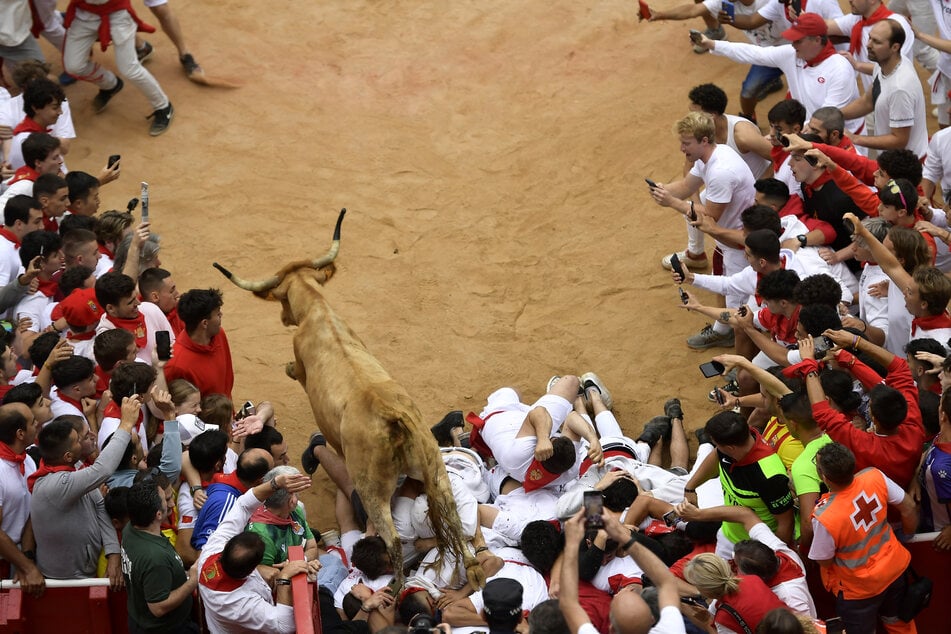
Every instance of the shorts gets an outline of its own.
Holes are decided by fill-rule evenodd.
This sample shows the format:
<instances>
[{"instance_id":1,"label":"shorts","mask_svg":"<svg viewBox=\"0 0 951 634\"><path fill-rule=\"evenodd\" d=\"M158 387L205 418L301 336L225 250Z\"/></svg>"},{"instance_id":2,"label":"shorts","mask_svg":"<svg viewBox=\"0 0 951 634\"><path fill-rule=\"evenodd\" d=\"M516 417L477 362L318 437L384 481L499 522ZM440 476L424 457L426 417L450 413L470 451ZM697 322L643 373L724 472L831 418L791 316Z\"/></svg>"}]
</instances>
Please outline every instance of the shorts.
<instances>
[{"instance_id":1,"label":"shorts","mask_svg":"<svg viewBox=\"0 0 951 634\"><path fill-rule=\"evenodd\" d=\"M741 97L747 99L757 98L767 85L783 75L782 71L778 68L765 66L752 65L749 70L747 75L742 84L741 91Z\"/></svg>"},{"instance_id":2,"label":"shorts","mask_svg":"<svg viewBox=\"0 0 951 634\"><path fill-rule=\"evenodd\" d=\"M951 88L951 79L939 71L935 71L929 78L929 85L931 89L931 103L937 108L938 114L938 121L941 126L948 126L951 122L951 114L949 114L949 100L948 93Z\"/></svg>"},{"instance_id":3,"label":"shorts","mask_svg":"<svg viewBox=\"0 0 951 634\"><path fill-rule=\"evenodd\" d=\"M25 61L34 60L46 61L44 55L39 45L38 40L29 34L24 41L14 46L8 46L0 45L0 58L2 58L4 64L8 64L12 67L14 64Z\"/></svg>"}]
</instances>

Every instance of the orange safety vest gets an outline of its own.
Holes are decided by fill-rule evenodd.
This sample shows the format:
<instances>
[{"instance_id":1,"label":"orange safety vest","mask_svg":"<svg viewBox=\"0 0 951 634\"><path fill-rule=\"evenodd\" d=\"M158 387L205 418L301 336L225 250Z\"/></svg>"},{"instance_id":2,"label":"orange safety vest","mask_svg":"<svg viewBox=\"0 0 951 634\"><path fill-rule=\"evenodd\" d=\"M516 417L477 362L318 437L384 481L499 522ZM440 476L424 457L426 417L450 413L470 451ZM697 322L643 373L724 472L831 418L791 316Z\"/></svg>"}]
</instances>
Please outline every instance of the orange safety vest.
<instances>
[{"instance_id":1,"label":"orange safety vest","mask_svg":"<svg viewBox=\"0 0 951 634\"><path fill-rule=\"evenodd\" d=\"M868 468L859 472L847 489L824 495L817 504L813 516L833 538L836 548L833 566L821 566L821 574L825 587L836 596L841 591L844 599L854 600L877 596L905 572L911 560L911 554L898 540L887 521L888 493L885 477L878 469Z\"/></svg>"}]
</instances>

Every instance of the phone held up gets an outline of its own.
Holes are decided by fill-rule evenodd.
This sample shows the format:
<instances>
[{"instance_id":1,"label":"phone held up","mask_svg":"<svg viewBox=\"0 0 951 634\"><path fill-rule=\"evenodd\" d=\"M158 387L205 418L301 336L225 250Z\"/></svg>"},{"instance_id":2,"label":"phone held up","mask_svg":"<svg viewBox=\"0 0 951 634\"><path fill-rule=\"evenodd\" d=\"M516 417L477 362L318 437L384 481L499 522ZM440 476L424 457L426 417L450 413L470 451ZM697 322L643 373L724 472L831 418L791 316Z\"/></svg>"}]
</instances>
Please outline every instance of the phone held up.
<instances>
[{"instance_id":1,"label":"phone held up","mask_svg":"<svg viewBox=\"0 0 951 634\"><path fill-rule=\"evenodd\" d=\"M120 161L121 157L119 154L115 154L109 156L107 164L107 169L112 169L113 166Z\"/></svg>"},{"instance_id":2,"label":"phone held up","mask_svg":"<svg viewBox=\"0 0 951 634\"><path fill-rule=\"evenodd\" d=\"M155 332L156 351L159 360L166 361L171 359L171 344L169 331L165 330L159 330Z\"/></svg>"},{"instance_id":3,"label":"phone held up","mask_svg":"<svg viewBox=\"0 0 951 634\"><path fill-rule=\"evenodd\" d=\"M717 361L711 361L706 363L700 364L699 369L705 378L712 378L721 375L725 369L725 366L721 363Z\"/></svg>"},{"instance_id":4,"label":"phone held up","mask_svg":"<svg viewBox=\"0 0 951 634\"><path fill-rule=\"evenodd\" d=\"M604 527L603 514L603 499L601 491L585 491L583 495L583 503L585 514L585 527L586 531L595 531Z\"/></svg>"}]
</instances>

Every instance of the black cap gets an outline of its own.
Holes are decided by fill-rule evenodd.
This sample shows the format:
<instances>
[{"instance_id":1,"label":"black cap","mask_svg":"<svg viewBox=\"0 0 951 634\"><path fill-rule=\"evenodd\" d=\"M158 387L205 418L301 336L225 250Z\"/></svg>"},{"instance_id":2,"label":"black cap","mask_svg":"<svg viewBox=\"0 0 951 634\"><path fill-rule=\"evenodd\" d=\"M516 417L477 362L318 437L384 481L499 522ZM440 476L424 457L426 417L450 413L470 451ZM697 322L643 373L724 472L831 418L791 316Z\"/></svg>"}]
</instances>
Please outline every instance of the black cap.
<instances>
[{"instance_id":1,"label":"black cap","mask_svg":"<svg viewBox=\"0 0 951 634\"><path fill-rule=\"evenodd\" d=\"M519 582L508 578L498 578L488 582L483 591L484 610L487 615L504 618L519 614L522 610L523 588Z\"/></svg>"}]
</instances>

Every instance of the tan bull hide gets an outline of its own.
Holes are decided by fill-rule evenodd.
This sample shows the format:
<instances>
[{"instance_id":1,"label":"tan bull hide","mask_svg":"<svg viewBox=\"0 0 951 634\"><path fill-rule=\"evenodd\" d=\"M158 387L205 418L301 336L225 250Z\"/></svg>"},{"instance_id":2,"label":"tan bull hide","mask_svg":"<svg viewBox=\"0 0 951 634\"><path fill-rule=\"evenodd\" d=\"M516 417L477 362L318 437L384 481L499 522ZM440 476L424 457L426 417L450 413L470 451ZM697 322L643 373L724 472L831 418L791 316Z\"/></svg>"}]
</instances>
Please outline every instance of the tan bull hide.
<instances>
[{"instance_id":1,"label":"tan bull hide","mask_svg":"<svg viewBox=\"0 0 951 634\"><path fill-rule=\"evenodd\" d=\"M402 579L402 549L390 511L390 501L400 474L419 480L429 500L429 518L436 535L441 560L446 553L463 553L469 580L479 588L484 582L484 574L467 546L444 464L432 433L422 423L420 412L404 388L392 379L359 338L335 312L323 297L320 287L334 274L344 210L338 216L331 249L321 258L290 263L269 279L254 282L242 280L216 263L216 267L236 285L262 298L282 302L282 323L297 327L293 340L295 360L288 366L288 374L299 381L307 393L316 423L328 442L343 458L370 520L386 543L398 578Z\"/></svg>"}]
</instances>

